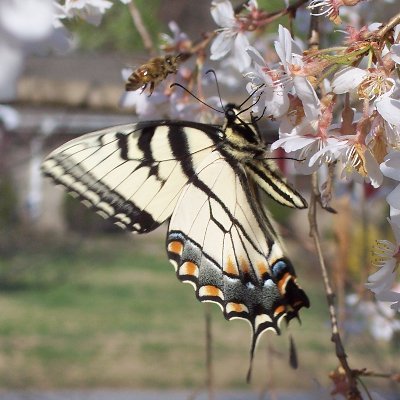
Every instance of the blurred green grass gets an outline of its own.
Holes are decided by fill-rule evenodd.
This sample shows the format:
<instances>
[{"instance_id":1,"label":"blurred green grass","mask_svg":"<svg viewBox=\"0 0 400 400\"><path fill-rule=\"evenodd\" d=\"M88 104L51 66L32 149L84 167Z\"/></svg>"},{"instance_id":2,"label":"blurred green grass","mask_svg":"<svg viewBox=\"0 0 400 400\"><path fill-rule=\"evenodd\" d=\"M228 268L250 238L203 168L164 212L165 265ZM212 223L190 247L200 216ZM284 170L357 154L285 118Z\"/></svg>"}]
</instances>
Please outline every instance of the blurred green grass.
<instances>
[{"instance_id":1,"label":"blurred green grass","mask_svg":"<svg viewBox=\"0 0 400 400\"><path fill-rule=\"evenodd\" d=\"M214 372L216 386L222 388L244 388L249 356L250 330L245 322L225 321L217 306L200 304L195 298L192 287L179 282L165 255L163 235L158 233L145 237L116 234L101 238L72 239L31 241L16 253L2 258L0 262L0 388L5 389L33 389L115 387L157 388L202 387L205 381L205 341L204 312L208 305L212 313ZM318 272L300 265L297 270L301 284L310 296L312 309L302 311L302 326L293 320L290 331L295 337L301 367L295 371L288 366L288 336L263 335L255 360L253 386L261 387L268 381L270 386L285 389L308 389L316 385L316 380L324 385L328 384L327 374L336 364L330 337L325 301ZM382 367L385 371L393 362L387 345L375 343L367 335L347 343L353 367Z\"/></svg>"}]
</instances>

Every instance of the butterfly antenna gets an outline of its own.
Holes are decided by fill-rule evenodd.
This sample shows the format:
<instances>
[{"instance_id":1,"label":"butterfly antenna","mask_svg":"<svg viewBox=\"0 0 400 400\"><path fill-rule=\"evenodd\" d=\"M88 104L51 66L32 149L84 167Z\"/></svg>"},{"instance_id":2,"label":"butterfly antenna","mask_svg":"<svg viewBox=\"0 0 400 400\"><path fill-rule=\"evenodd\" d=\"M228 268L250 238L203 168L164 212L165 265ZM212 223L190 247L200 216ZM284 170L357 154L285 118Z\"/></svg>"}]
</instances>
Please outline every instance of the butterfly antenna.
<instances>
[{"instance_id":1,"label":"butterfly antenna","mask_svg":"<svg viewBox=\"0 0 400 400\"><path fill-rule=\"evenodd\" d=\"M239 115L247 111L252 108L252 107L258 103L261 97L262 93L260 93L260 94L255 102L248 107L242 110L238 113L236 114ZM248 98L246 101L242 103L242 105L248 100ZM251 93L253 94L256 92ZM240 110L240 105L239 108Z\"/></svg>"},{"instance_id":2,"label":"butterfly antenna","mask_svg":"<svg viewBox=\"0 0 400 400\"><path fill-rule=\"evenodd\" d=\"M281 156L283 157L263 157L259 159L276 160L291 160L299 162L302 162L306 160L305 158L301 159L300 159L293 157L285 157Z\"/></svg>"},{"instance_id":3,"label":"butterfly antenna","mask_svg":"<svg viewBox=\"0 0 400 400\"><path fill-rule=\"evenodd\" d=\"M262 84L258 86L257 86L255 90L252 91L254 92L251 92L249 96L237 107L240 109L241 109L241 108L249 99L253 97L253 95L263 87L266 85Z\"/></svg>"},{"instance_id":4,"label":"butterfly antenna","mask_svg":"<svg viewBox=\"0 0 400 400\"><path fill-rule=\"evenodd\" d=\"M264 115L266 111L266 107L264 107L262 114L260 116L254 117L253 121L256 122L257 122L262 119L262 118Z\"/></svg>"},{"instance_id":5,"label":"butterfly antenna","mask_svg":"<svg viewBox=\"0 0 400 400\"><path fill-rule=\"evenodd\" d=\"M206 75L210 73L214 75L215 83L216 83L217 91L221 105L221 106L224 111L224 106L222 100L220 89L217 77L215 71L216 70L210 69L206 71L205 74Z\"/></svg>"},{"instance_id":6,"label":"butterfly antenna","mask_svg":"<svg viewBox=\"0 0 400 400\"><path fill-rule=\"evenodd\" d=\"M170 85L170 89L171 88L175 86L179 87L185 91L201 103L206 106L217 112L222 113L224 113L224 111L219 110L206 103L199 98L193 93L185 87L182 85L178 83L174 83Z\"/></svg>"}]
</instances>

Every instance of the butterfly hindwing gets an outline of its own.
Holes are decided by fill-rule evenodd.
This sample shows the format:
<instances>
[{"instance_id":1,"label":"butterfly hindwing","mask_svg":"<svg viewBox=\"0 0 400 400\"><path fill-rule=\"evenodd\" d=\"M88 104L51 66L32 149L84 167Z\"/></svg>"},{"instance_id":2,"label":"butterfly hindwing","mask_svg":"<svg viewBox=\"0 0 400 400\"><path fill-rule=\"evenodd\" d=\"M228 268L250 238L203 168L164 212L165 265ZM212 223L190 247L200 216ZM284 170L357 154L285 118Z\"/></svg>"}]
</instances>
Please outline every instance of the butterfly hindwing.
<instances>
[{"instance_id":1,"label":"butterfly hindwing","mask_svg":"<svg viewBox=\"0 0 400 400\"><path fill-rule=\"evenodd\" d=\"M100 215L133 232L144 233L153 230L170 217L181 191L194 171L198 163L209 153L219 139L219 130L213 126L187 122L183 123L166 121L156 121L120 126L88 134L67 143L49 155L42 165L43 171L57 183L61 184L87 206L96 210Z\"/></svg>"},{"instance_id":2,"label":"butterfly hindwing","mask_svg":"<svg viewBox=\"0 0 400 400\"><path fill-rule=\"evenodd\" d=\"M170 259L174 265L179 279L192 284L200 301L211 301L220 305L227 319L242 318L249 322L253 331L253 351L259 335L269 329L279 333L279 322L284 317L291 320L302 306L308 306L308 299L302 290L297 286L295 273L290 263L284 256L278 239L265 218L256 195L252 192L256 186L252 188L245 170L240 164L226 158L217 151L213 151L199 166L189 184L184 188L171 218L167 240L167 248Z\"/></svg>"}]
</instances>

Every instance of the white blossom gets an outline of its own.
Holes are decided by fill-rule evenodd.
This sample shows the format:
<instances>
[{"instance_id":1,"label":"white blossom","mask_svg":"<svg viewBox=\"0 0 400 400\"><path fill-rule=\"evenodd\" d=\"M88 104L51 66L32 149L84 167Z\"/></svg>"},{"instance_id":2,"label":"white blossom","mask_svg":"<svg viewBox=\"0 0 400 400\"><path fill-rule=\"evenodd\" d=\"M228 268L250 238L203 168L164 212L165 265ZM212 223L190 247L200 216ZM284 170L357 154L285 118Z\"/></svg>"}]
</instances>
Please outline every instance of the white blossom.
<instances>
[{"instance_id":1,"label":"white blossom","mask_svg":"<svg viewBox=\"0 0 400 400\"><path fill-rule=\"evenodd\" d=\"M238 70L242 72L249 68L251 60L245 49L249 46L249 42L241 23L235 16L233 7L229 0L213 0L211 7L211 13L214 20L221 28L217 30L217 36L211 45L210 51L211 53L210 60L219 60L232 52L234 63Z\"/></svg>"},{"instance_id":2,"label":"white blossom","mask_svg":"<svg viewBox=\"0 0 400 400\"><path fill-rule=\"evenodd\" d=\"M56 49L61 42L64 50L65 41L63 36L65 32L61 26L57 24L57 17L55 5L52 0L0 0L0 7L0 100L10 100L16 97L16 82L22 70L25 57L28 54L52 47L56 46Z\"/></svg>"},{"instance_id":3,"label":"white blossom","mask_svg":"<svg viewBox=\"0 0 400 400\"><path fill-rule=\"evenodd\" d=\"M316 117L315 111L319 109L320 106L318 97L307 77L296 73L296 70L300 69L304 66L302 59L301 50L297 43L293 40L289 31L280 24L278 32L278 40L274 43L276 51L281 61L281 64L290 80L292 88L302 102L306 117L311 120Z\"/></svg>"},{"instance_id":4,"label":"white blossom","mask_svg":"<svg viewBox=\"0 0 400 400\"><path fill-rule=\"evenodd\" d=\"M368 277L368 283L366 283L366 287L374 293L377 300L380 301L391 303L391 308L400 312L400 284L395 285L396 274L399 268L400 254L400 216L399 209L396 209L396 212L392 213L391 218L388 220L391 226L395 240L394 244L393 242L386 240L378 240L376 246L375 255L377 259L374 265L379 269L374 273ZM392 166L390 166L387 171L384 167L382 172L387 172L392 175ZM394 161L396 164L400 161L398 159ZM399 179L400 175L397 175L397 179Z\"/></svg>"},{"instance_id":5,"label":"white blossom","mask_svg":"<svg viewBox=\"0 0 400 400\"><path fill-rule=\"evenodd\" d=\"M113 3L107 0L65 0L65 4L61 7L64 13L64 18L70 18L79 17L96 26L99 25L105 12L112 7Z\"/></svg>"},{"instance_id":6,"label":"white blossom","mask_svg":"<svg viewBox=\"0 0 400 400\"><path fill-rule=\"evenodd\" d=\"M247 88L249 93L254 92L256 88L262 86L254 95L254 99L256 103L253 108L254 113L263 113L267 116L273 116L274 118L278 118L282 116L287 112L289 107L288 86L284 84L286 75L283 71L273 70L270 69L261 55L255 48L251 46L247 48L247 52L253 61L255 70L245 75L249 78L251 78L252 82Z\"/></svg>"}]
</instances>

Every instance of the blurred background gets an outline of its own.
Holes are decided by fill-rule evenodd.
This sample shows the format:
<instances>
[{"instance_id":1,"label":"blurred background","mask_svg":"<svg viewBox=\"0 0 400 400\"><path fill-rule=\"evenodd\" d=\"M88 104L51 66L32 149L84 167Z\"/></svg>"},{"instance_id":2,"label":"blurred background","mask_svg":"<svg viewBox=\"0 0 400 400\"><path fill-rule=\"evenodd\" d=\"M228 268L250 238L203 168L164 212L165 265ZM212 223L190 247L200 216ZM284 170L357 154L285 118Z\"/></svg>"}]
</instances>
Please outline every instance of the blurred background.
<instances>
[{"instance_id":1,"label":"blurred background","mask_svg":"<svg viewBox=\"0 0 400 400\"><path fill-rule=\"evenodd\" d=\"M140 65L149 58L127 6L117 0L98 27L76 21L68 21L67 26L74 36L73 49L63 54L29 55L25 60L13 96L4 96L1 102L6 108L0 130L0 394L15 390L118 389L187 390L192 399L211 386L217 391L243 391L257 393L258 398L280 392L320 393L316 398L328 396L331 384L328 373L338 365L330 338L330 324L320 271L308 236L307 211L289 212L271 203L271 208L295 266L301 285L310 297L312 308L301 313L302 323L292 322L289 330L295 339L300 367L294 371L289 365L289 337L286 328L280 337L264 334L256 355L252 383L248 386L245 381L249 358L250 330L243 321L226 322L218 307L201 304L196 300L191 286L179 283L165 253L165 226L145 236L133 236L108 223L40 176L40 163L51 150L77 135L106 127L136 121L134 110L120 107L124 86L121 69ZM400 327L391 313L381 305L376 306L364 292L362 285L369 273L370 264L369 253L375 239L386 236L385 214L379 194L345 186L333 205L339 216L321 212L321 233L337 296L340 321L351 366L389 373L397 368L400 351ZM139 0L135 2L155 43L162 32L168 32L168 23L173 19L190 37L197 38L204 32L216 29L209 11L210 2ZM382 379L374 378L367 384L395 394L398 389ZM211 314L211 366L207 363L206 314ZM308 178L291 175L291 179L306 197L308 192ZM264 2L271 9L282 7L282 1Z\"/></svg>"}]
</instances>

